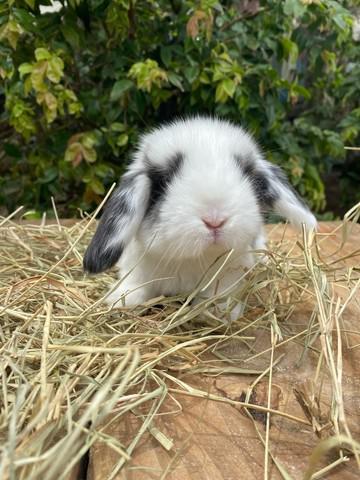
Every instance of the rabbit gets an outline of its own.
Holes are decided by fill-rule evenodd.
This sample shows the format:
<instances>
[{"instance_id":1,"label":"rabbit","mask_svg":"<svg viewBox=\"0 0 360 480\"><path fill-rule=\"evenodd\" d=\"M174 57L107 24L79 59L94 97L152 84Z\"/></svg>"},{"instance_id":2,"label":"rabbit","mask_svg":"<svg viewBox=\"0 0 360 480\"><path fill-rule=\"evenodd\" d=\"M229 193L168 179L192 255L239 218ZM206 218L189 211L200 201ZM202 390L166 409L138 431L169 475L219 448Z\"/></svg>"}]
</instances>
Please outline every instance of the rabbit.
<instances>
[{"instance_id":1,"label":"rabbit","mask_svg":"<svg viewBox=\"0 0 360 480\"><path fill-rule=\"evenodd\" d=\"M100 273L117 264L123 281L107 296L107 302L114 305L136 306L154 297L190 294L197 286L203 297L224 293L255 263L254 250L265 249L264 216L265 212L276 212L298 228L303 224L309 229L315 229L317 224L315 217L288 182L282 170L265 159L254 138L241 127L219 118L198 116L179 120L161 126L142 136L132 161L106 205L93 238L85 253L83 264L85 272ZM228 257L215 281L209 282L228 251Z\"/></svg>"}]
</instances>

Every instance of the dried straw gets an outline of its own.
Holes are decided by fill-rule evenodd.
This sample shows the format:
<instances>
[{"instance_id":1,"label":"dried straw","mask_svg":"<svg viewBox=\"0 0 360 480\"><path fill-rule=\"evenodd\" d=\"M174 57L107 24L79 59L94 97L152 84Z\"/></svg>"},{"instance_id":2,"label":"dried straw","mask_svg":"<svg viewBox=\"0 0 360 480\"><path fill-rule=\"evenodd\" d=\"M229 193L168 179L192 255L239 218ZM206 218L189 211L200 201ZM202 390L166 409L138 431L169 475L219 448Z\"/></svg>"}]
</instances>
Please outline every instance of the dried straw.
<instances>
[{"instance_id":1,"label":"dried straw","mask_svg":"<svg viewBox=\"0 0 360 480\"><path fill-rule=\"evenodd\" d=\"M117 453L118 459L109 478L114 478L131 456L146 430L167 450L173 449L173 441L156 428L154 421L168 395L189 395L244 408L264 446L264 479L269 478L269 468L273 462L283 478L292 478L273 453L271 441L271 422L273 418L284 418L315 431L320 442L311 456L304 479L318 478L347 461L350 454L354 454L359 467L359 446L354 439L346 417L342 377L343 357L344 313L360 290L359 269L354 267L359 251L344 254L341 259L322 257L322 246L331 236L318 234L314 240L304 232L301 240L290 242L284 239L270 246L266 262L260 262L226 293L228 307L224 313L217 305L224 302L224 294L191 306L190 299L172 298L155 299L143 307L111 309L100 301L114 280L114 272L89 278L82 273L82 256L93 232L93 218L85 218L66 227L59 221L37 225L13 221L14 215L0 219L0 332L1 351L0 443L1 452L0 479L65 479L95 442L103 442ZM325 420L300 388L297 394L305 414L303 418L272 407L271 396L273 374L284 359L277 351L292 342L317 356L313 399L321 396L321 387L316 381L325 370L330 378L332 407ZM243 402L197 388L184 381L184 374L217 376L226 374L253 375L254 379ZM137 433L125 446L105 431L111 423L118 422L126 415L136 415L141 422ZM267 402L262 405L251 403L251 393L261 379L269 383ZM303 303L311 306L307 327L300 329L293 328L292 319ZM341 226L345 243L352 226L360 216L360 203L350 211ZM245 305L243 315L229 324L230 313L240 301ZM252 346L258 335L267 336L270 346L258 351ZM266 413L265 431L258 426L252 415L254 411ZM319 464L329 450L338 447L338 459ZM330 425L328 438L321 439L325 423ZM229 353L235 342L238 346L235 358ZM347 294L342 301L338 294L339 288Z\"/></svg>"}]
</instances>

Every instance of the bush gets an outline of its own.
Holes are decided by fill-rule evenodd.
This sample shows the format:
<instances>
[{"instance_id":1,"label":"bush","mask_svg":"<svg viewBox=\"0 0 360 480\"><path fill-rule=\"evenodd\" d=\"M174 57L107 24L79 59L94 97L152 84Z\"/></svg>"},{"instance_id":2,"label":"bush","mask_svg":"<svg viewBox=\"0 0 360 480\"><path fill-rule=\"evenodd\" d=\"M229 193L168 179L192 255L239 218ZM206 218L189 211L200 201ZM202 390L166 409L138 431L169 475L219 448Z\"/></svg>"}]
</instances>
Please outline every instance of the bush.
<instances>
[{"instance_id":1,"label":"bush","mask_svg":"<svg viewBox=\"0 0 360 480\"><path fill-rule=\"evenodd\" d=\"M157 123L175 116L198 112L218 114L242 123L255 133L270 159L284 168L299 191L319 213L326 211L325 182L329 191L328 200L337 199L332 209L337 213L355 202L360 178L360 166L344 149L344 145L360 145L360 45L352 39L352 9L357 1L311 0L184 1L176 0L70 0L57 12L40 14L40 0L9 0L1 5L0 45L0 74L3 80L0 93L2 99L1 130L0 202L10 211L20 204L42 211L50 208L53 195L62 216L73 215L78 208L87 209L98 203L111 183L122 173L129 154L140 132Z\"/></svg>"}]
</instances>

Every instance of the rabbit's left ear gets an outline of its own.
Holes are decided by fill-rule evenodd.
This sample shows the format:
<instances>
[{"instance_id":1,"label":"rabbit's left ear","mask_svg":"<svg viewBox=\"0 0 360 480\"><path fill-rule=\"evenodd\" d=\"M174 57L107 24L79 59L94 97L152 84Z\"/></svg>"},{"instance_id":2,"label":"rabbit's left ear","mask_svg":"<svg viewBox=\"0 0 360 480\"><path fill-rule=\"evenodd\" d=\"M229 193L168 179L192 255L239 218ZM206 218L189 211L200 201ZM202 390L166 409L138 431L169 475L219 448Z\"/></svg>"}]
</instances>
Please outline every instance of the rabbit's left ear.
<instances>
[{"instance_id":1,"label":"rabbit's left ear","mask_svg":"<svg viewBox=\"0 0 360 480\"><path fill-rule=\"evenodd\" d=\"M316 229L317 223L315 216L312 214L308 207L298 194L289 183L287 178L281 168L263 160L256 167L248 165L249 172L248 177L251 181L253 185L262 209L266 211L273 211L285 218L292 224L299 229L303 223L309 229Z\"/></svg>"},{"instance_id":2,"label":"rabbit's left ear","mask_svg":"<svg viewBox=\"0 0 360 480\"><path fill-rule=\"evenodd\" d=\"M100 273L112 267L119 259L125 247L137 232L144 217L148 204L150 187L149 180L145 173L141 172L137 173L128 172L123 177L119 186L113 193L105 207L94 236L85 253L83 264L84 270L90 273Z\"/></svg>"}]
</instances>

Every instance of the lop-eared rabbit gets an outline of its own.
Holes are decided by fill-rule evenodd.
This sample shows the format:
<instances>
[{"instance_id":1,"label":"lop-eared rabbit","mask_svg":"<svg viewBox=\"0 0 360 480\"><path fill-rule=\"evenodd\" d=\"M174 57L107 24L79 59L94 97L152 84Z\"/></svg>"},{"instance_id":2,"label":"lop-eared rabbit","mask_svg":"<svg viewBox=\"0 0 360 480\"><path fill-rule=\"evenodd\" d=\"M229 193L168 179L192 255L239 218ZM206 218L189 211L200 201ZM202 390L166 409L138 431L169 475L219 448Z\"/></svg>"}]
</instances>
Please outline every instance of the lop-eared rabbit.
<instances>
[{"instance_id":1,"label":"lop-eared rabbit","mask_svg":"<svg viewBox=\"0 0 360 480\"><path fill-rule=\"evenodd\" d=\"M84 270L91 273L99 273L117 264L122 280L118 287L108 295L107 301L113 304L137 305L160 295L170 296L190 293L203 281L205 286L219 266L216 261L226 252L231 252L217 279L201 290L201 295L207 297L226 290L254 264L254 250L265 248L264 212L276 212L298 228L304 223L308 230L316 227L316 219L289 184L282 170L266 160L252 136L240 127L220 119L204 117L198 117L175 121L155 129L141 138L131 163L106 205L95 234L85 254Z\"/></svg>"}]
</instances>

